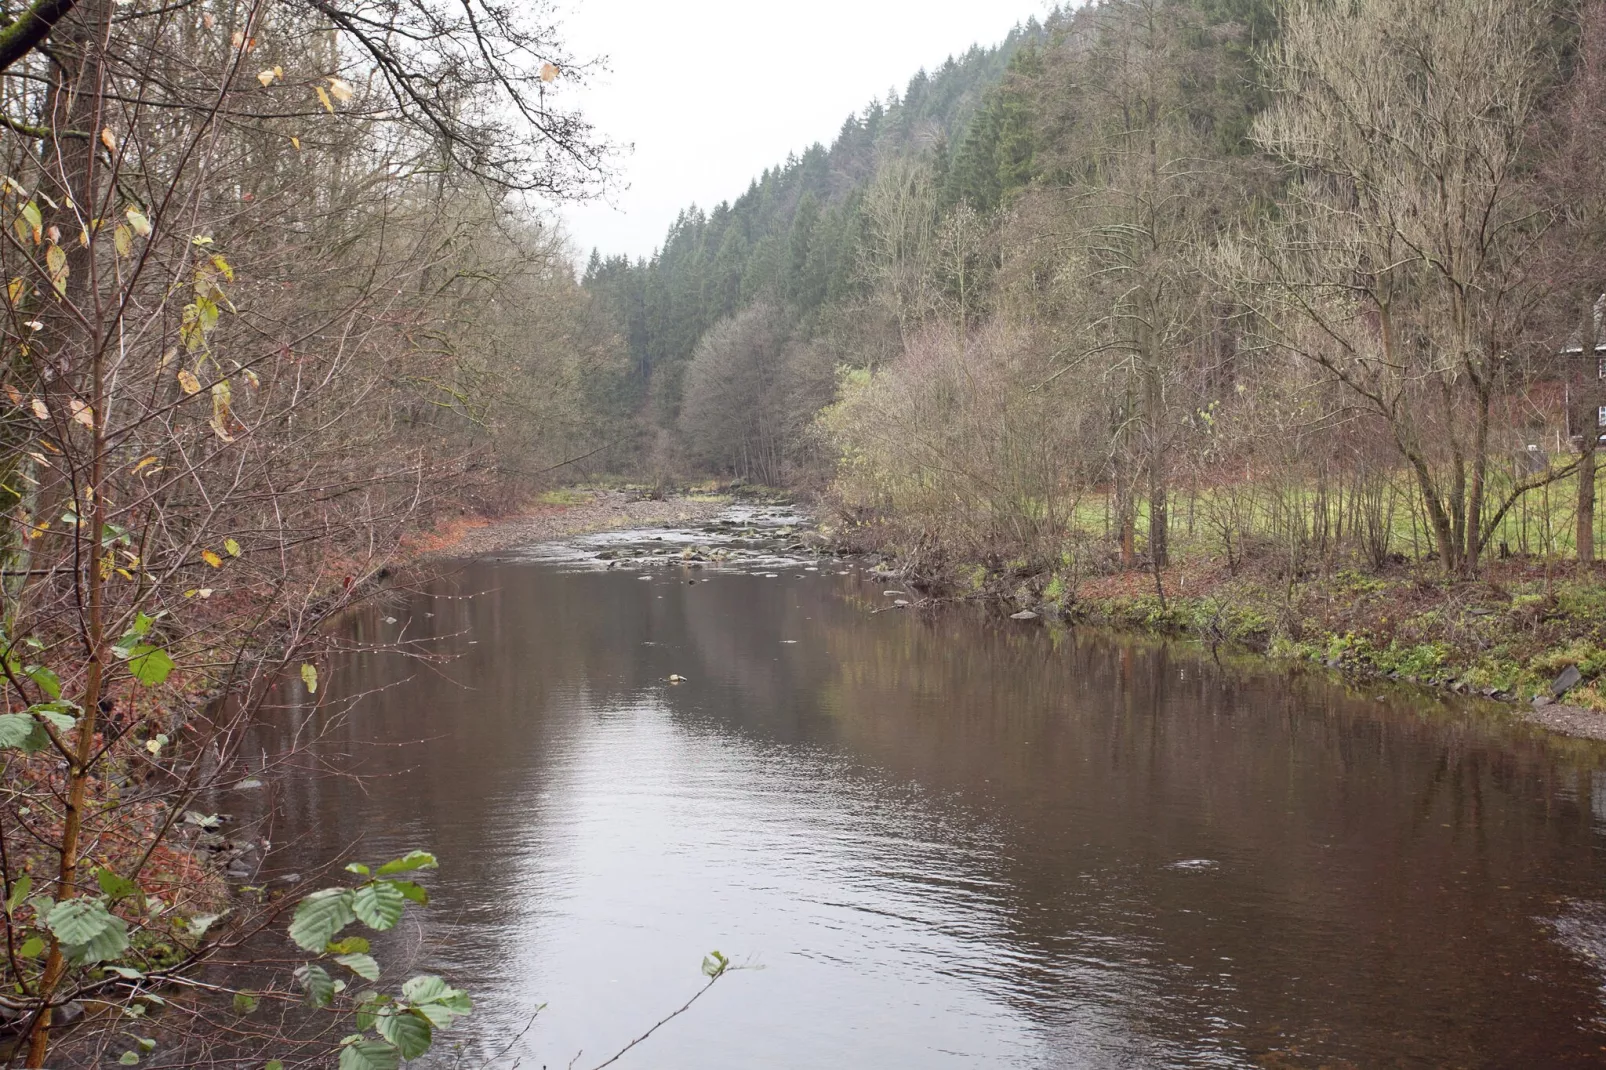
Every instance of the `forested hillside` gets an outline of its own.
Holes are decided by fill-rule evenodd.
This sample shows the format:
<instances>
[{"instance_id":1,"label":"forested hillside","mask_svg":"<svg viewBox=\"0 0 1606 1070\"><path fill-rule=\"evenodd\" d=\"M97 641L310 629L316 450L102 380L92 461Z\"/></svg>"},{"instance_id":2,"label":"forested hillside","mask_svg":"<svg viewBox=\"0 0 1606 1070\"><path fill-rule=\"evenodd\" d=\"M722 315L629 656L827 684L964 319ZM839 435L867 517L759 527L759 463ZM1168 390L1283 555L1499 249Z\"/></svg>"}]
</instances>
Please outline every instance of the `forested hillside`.
<instances>
[{"instance_id":1,"label":"forested hillside","mask_svg":"<svg viewBox=\"0 0 1606 1070\"><path fill-rule=\"evenodd\" d=\"M632 354L631 391L651 435L639 454L652 473L718 473L817 490L858 537L950 582L1002 585L1028 606L1088 607L1087 592L1131 574L1148 588L1134 615L1301 643L1301 582L1351 570L1474 579L1491 560L1593 562L1600 529L1595 452L1606 418L1602 363L1606 14L1596 0L1098 0L1025 25L997 50L975 50L848 122L839 140L766 173L736 202L685 213L652 261L593 258L584 283L604 300ZM1477 629L1392 621L1374 598L1362 646L1484 655ZM1243 599L1178 601L1178 585L1206 593L1248 569L1271 594L1236 626L1221 623ZM1606 636L1567 633L1590 650Z\"/></svg>"},{"instance_id":2,"label":"forested hillside","mask_svg":"<svg viewBox=\"0 0 1606 1070\"><path fill-rule=\"evenodd\" d=\"M826 333L818 321L823 309L848 303L862 292L859 267L864 197L881 161L889 156L944 157L989 106L989 94L1021 49L1044 39L1045 28L1032 19L994 48L973 47L932 73L918 72L900 97L895 92L847 119L829 148L817 143L755 179L742 195L706 210L693 205L679 216L651 261L593 253L583 278L587 289L604 297L626 342L639 402L652 384L652 418L669 427L678 416L684 368L701 338L716 324L759 302L786 306L788 325L802 324L804 333Z\"/></svg>"},{"instance_id":3,"label":"forested hillside","mask_svg":"<svg viewBox=\"0 0 1606 1070\"><path fill-rule=\"evenodd\" d=\"M1297 568L1336 539L1380 562L1400 550L1401 517L1415 523L1413 552L1469 574L1492 547L1532 549L1537 532L1510 522L1532 492L1568 493L1577 513L1544 537L1592 556L1592 481L1573 476L1593 464L1596 370L1578 340L1598 333L1588 308L1603 289L1593 243L1599 192L1587 176L1595 148L1596 5L1565 2L1317 5L1273 0L1102 0L1026 24L995 50L976 49L849 121L830 149L817 146L764 175L737 201L683 214L652 261L593 258L584 282L605 300L631 350L633 384L659 434L653 465L733 472L759 481L828 483L841 505L960 556L1058 558L1066 531L1113 544L1123 562L1165 565L1183 489L1190 535L1209 527L1232 560L1243 543L1271 539L1287 546ZM1278 500L1239 501L1244 486Z\"/></svg>"}]
</instances>

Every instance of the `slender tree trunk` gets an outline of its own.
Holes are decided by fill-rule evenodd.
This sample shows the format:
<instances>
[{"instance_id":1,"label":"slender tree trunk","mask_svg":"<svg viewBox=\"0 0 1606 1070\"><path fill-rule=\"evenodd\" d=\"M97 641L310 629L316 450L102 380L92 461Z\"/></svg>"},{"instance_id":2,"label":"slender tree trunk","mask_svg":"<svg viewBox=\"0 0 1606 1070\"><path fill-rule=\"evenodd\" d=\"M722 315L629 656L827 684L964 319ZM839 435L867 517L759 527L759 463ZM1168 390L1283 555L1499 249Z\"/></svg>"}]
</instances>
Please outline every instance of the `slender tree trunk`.
<instances>
[{"instance_id":1,"label":"slender tree trunk","mask_svg":"<svg viewBox=\"0 0 1606 1070\"><path fill-rule=\"evenodd\" d=\"M1594 311L1594 300L1585 298L1580 324L1580 358L1577 374L1573 377L1575 384L1576 426L1581 437L1576 504L1576 551L1579 562L1588 563L1595 561L1594 531L1596 506L1596 456L1600 434L1598 409L1603 399L1600 387L1598 346L1599 334Z\"/></svg>"},{"instance_id":2,"label":"slender tree trunk","mask_svg":"<svg viewBox=\"0 0 1606 1070\"><path fill-rule=\"evenodd\" d=\"M1149 514L1148 519L1150 555L1157 570L1169 564L1169 538L1167 499L1168 491L1168 476L1163 413L1163 385L1159 371L1152 360L1147 375L1145 404L1149 436L1148 483Z\"/></svg>"},{"instance_id":3,"label":"slender tree trunk","mask_svg":"<svg viewBox=\"0 0 1606 1070\"><path fill-rule=\"evenodd\" d=\"M1594 533L1596 498L1596 455L1598 438L1600 433L1595 420L1591 420L1585 431L1584 441L1579 461L1576 513L1576 544L1578 561L1586 563L1595 561Z\"/></svg>"},{"instance_id":4,"label":"slender tree trunk","mask_svg":"<svg viewBox=\"0 0 1606 1070\"><path fill-rule=\"evenodd\" d=\"M77 308L76 318L62 313L55 333L67 353L80 360L87 357L88 367L69 368L63 379L68 389L79 373L88 372L82 387L89 396L94 417L89 471L80 473L88 494L94 493L87 529L75 532L76 578L86 610L81 637L86 663L86 679L81 700L82 711L72 741L55 898L60 902L77 895L78 866L102 689L105 651L104 592L99 553L107 503L102 489L104 473L106 397L104 364L92 267L87 250L69 253L69 273L64 299ZM51 122L92 130L98 128L102 101L102 54L114 0L92 0L79 6L64 24L55 44L59 82ZM65 140L47 168L60 189L60 226L64 237L78 232L76 212L91 218L99 208L94 144ZM54 999L66 967L64 948L52 934L38 991L42 1006L29 1034L26 1067L43 1068L48 1051Z\"/></svg>"},{"instance_id":5,"label":"slender tree trunk","mask_svg":"<svg viewBox=\"0 0 1606 1070\"><path fill-rule=\"evenodd\" d=\"M1477 384L1477 413L1474 437L1470 485L1466 505L1466 515L1460 573L1465 578L1472 578L1478 571L1480 556L1485 536L1482 523L1483 505L1487 480L1488 448L1491 408L1491 386L1485 381Z\"/></svg>"}]
</instances>

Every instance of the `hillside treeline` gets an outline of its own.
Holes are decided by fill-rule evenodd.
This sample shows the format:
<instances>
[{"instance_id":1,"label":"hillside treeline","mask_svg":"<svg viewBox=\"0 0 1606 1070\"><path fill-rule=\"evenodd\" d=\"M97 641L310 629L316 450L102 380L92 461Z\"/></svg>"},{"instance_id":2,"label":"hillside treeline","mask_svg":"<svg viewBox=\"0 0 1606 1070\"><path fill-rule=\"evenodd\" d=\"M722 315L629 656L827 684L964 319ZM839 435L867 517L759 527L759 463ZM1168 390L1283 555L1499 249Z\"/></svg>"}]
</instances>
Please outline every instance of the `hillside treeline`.
<instances>
[{"instance_id":1,"label":"hillside treeline","mask_svg":"<svg viewBox=\"0 0 1606 1070\"><path fill-rule=\"evenodd\" d=\"M710 212L687 211L652 260L593 259L585 284L607 303L632 355L631 385L657 429L650 463L825 489L844 514L910 556L1042 570L1073 559L1089 567L1165 567L1183 544L1229 564L1274 558L1291 576L1331 561L1382 567L1403 554L1470 576L1491 553L1594 556L1596 447L1601 418L1602 209L1606 15L1600 3L1554 0L1101 0L1025 25L997 50L975 50L852 119L829 149L816 146Z\"/></svg>"}]
</instances>

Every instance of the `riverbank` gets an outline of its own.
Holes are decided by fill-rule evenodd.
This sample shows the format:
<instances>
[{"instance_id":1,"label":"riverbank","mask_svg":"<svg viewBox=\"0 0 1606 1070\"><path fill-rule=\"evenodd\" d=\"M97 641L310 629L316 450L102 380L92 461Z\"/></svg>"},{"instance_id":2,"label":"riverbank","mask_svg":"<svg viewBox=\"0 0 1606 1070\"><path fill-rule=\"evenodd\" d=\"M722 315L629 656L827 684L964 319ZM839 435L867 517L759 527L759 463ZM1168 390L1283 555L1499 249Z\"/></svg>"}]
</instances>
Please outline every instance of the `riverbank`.
<instances>
[{"instance_id":1,"label":"riverbank","mask_svg":"<svg viewBox=\"0 0 1606 1070\"><path fill-rule=\"evenodd\" d=\"M1213 560L1189 560L1155 572L1147 567L1080 572L1072 560L1057 568L1033 569L1021 562L1000 565L903 557L871 529L860 528L836 541L842 548L878 553L905 577L936 597L985 600L1021 621L1056 620L1239 645L1277 660L1313 662L1351 678L1392 680L1508 702L1521 719L1570 736L1606 740L1606 568L1517 560L1492 561L1475 582L1446 579L1431 568L1396 563L1377 573L1343 568L1288 579L1273 563L1241 562L1231 569Z\"/></svg>"}]
</instances>

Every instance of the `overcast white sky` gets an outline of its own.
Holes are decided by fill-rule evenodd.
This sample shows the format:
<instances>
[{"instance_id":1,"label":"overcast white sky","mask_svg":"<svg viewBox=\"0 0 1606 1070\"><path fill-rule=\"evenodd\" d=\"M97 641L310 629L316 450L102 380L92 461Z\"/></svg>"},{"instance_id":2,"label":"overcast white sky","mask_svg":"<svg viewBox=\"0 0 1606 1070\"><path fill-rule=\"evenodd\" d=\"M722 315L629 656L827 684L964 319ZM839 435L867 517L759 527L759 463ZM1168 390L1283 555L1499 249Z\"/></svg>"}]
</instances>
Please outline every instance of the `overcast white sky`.
<instances>
[{"instance_id":1,"label":"overcast white sky","mask_svg":"<svg viewBox=\"0 0 1606 1070\"><path fill-rule=\"evenodd\" d=\"M572 95L590 119L610 140L635 147L618 160L625 187L604 202L565 207L563 215L583 258L595 245L607 254L649 255L661 241L679 210L693 202L706 207L737 197L762 170L817 141L829 144L845 118L895 86L900 93L919 68L931 69L973 44L1001 42L1013 25L1048 11L1048 0L812 0L806 3L779 3L774 0L564 0L562 33L577 60L606 54L611 70Z\"/></svg>"}]
</instances>

